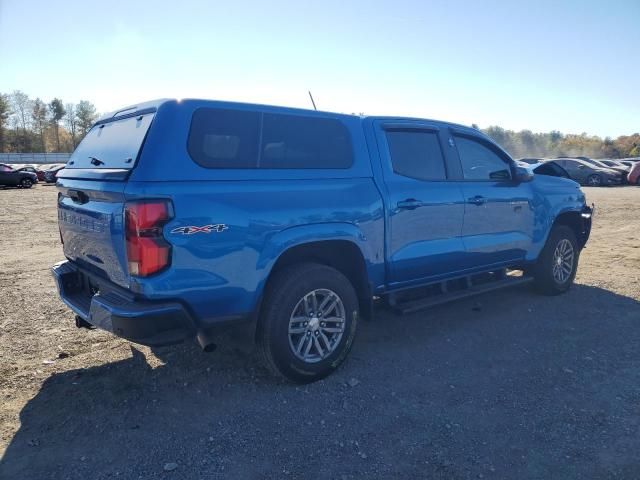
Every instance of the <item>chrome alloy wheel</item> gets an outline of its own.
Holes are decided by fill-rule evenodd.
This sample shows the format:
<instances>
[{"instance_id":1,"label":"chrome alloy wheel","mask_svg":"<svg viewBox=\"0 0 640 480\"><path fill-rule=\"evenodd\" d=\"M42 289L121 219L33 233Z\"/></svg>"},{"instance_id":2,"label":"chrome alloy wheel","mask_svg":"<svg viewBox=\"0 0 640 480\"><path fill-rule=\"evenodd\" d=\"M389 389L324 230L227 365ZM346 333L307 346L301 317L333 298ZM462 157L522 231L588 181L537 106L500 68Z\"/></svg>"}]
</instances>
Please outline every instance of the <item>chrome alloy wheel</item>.
<instances>
[{"instance_id":1,"label":"chrome alloy wheel","mask_svg":"<svg viewBox=\"0 0 640 480\"><path fill-rule=\"evenodd\" d=\"M341 340L345 330L346 314L344 305L340 297L333 291L326 289L315 289L300 299L294 308L289 321L289 344L292 351L297 358L308 363L316 363L326 358L334 352Z\"/></svg>"},{"instance_id":2,"label":"chrome alloy wheel","mask_svg":"<svg viewBox=\"0 0 640 480\"><path fill-rule=\"evenodd\" d=\"M587 180L589 186L600 186L602 182L600 176L598 175L590 175Z\"/></svg>"},{"instance_id":3,"label":"chrome alloy wheel","mask_svg":"<svg viewBox=\"0 0 640 480\"><path fill-rule=\"evenodd\" d=\"M556 247L553 256L553 276L555 281L559 284L565 283L570 277L573 270L575 254L573 246L569 240L565 238L560 241Z\"/></svg>"}]
</instances>

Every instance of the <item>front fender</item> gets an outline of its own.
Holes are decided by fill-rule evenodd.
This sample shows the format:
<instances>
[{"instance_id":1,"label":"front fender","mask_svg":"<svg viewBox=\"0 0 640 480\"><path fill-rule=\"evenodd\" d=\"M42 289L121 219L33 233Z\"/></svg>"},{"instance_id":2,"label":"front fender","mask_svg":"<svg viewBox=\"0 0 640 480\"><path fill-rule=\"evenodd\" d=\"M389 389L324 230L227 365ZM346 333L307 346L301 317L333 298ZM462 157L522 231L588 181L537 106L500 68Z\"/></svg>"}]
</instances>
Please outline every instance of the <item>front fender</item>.
<instances>
[{"instance_id":1,"label":"front fender","mask_svg":"<svg viewBox=\"0 0 640 480\"><path fill-rule=\"evenodd\" d=\"M546 216L541 233L533 244L531 251L529 253L527 260L532 261L536 260L544 247L553 227L563 215L569 214L573 214L580 218L582 223L582 227L585 233L581 242L583 247L586 242L590 233L591 227L591 209L583 201L562 205L558 205L549 212Z\"/></svg>"}]
</instances>

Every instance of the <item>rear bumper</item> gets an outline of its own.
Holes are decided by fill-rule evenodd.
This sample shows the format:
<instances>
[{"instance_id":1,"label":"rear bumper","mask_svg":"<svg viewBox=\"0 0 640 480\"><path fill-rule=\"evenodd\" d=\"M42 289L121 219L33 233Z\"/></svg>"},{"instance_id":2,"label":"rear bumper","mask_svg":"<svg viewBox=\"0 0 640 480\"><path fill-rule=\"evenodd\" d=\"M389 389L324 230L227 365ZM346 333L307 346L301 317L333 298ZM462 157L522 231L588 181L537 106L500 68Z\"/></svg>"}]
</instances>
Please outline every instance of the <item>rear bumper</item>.
<instances>
[{"instance_id":1,"label":"rear bumper","mask_svg":"<svg viewBox=\"0 0 640 480\"><path fill-rule=\"evenodd\" d=\"M72 310L85 321L98 328L109 331L118 336L143 345L154 346L174 344L196 335L197 329L194 321L183 305L178 302L154 302L137 299L127 292L122 292L112 286L109 282L95 278L80 270L69 261L63 261L53 266L52 273L57 285L61 300Z\"/></svg>"}]
</instances>

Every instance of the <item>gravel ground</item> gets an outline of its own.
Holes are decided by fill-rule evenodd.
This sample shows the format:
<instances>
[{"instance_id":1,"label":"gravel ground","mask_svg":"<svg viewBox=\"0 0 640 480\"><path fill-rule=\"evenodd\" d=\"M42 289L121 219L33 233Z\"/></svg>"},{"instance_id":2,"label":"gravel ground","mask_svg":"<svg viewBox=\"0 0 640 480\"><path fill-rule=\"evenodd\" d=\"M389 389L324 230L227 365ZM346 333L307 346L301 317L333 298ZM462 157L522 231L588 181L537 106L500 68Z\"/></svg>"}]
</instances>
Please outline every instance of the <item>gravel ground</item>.
<instances>
[{"instance_id":1,"label":"gravel ground","mask_svg":"<svg viewBox=\"0 0 640 480\"><path fill-rule=\"evenodd\" d=\"M62 258L56 222L54 187L39 185L29 191L0 189L0 479L131 479L304 478L308 479L379 478L640 478L640 216L640 187L584 189L598 207L592 237L582 256L576 285L567 295L541 298L525 287L489 294L404 317L380 311L373 322L363 323L351 356L339 371L326 380L302 388L270 378L256 358L225 344L214 353L204 354L193 343L153 350L134 345L102 332L75 329L71 313L58 300L48 267Z\"/></svg>"}]
</instances>

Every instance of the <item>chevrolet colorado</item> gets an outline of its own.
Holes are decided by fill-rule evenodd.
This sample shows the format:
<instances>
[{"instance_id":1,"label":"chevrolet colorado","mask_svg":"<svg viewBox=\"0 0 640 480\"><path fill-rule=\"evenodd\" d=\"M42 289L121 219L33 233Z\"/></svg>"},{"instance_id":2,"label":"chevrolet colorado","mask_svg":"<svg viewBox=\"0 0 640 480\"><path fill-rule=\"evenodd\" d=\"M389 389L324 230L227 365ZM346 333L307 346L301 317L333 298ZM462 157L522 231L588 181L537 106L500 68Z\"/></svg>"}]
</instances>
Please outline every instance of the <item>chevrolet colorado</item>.
<instances>
[{"instance_id":1,"label":"chevrolet colorado","mask_svg":"<svg viewBox=\"0 0 640 480\"><path fill-rule=\"evenodd\" d=\"M195 337L204 349L211 348L216 333L231 327L244 328L262 348L269 366L294 382L310 382L328 375L344 361L354 340L360 319L373 316L373 298L383 299L390 308L405 312L504 286L531 282L544 294L559 294L570 288L591 227L591 211L578 184L569 179L535 174L516 164L504 150L476 129L445 122L413 118L356 116L287 108L202 100L161 100L133 106L104 116L97 121L58 175L58 221L66 260L52 267L61 298L75 312L77 326L96 326L143 345L164 345Z\"/></svg>"}]
</instances>

